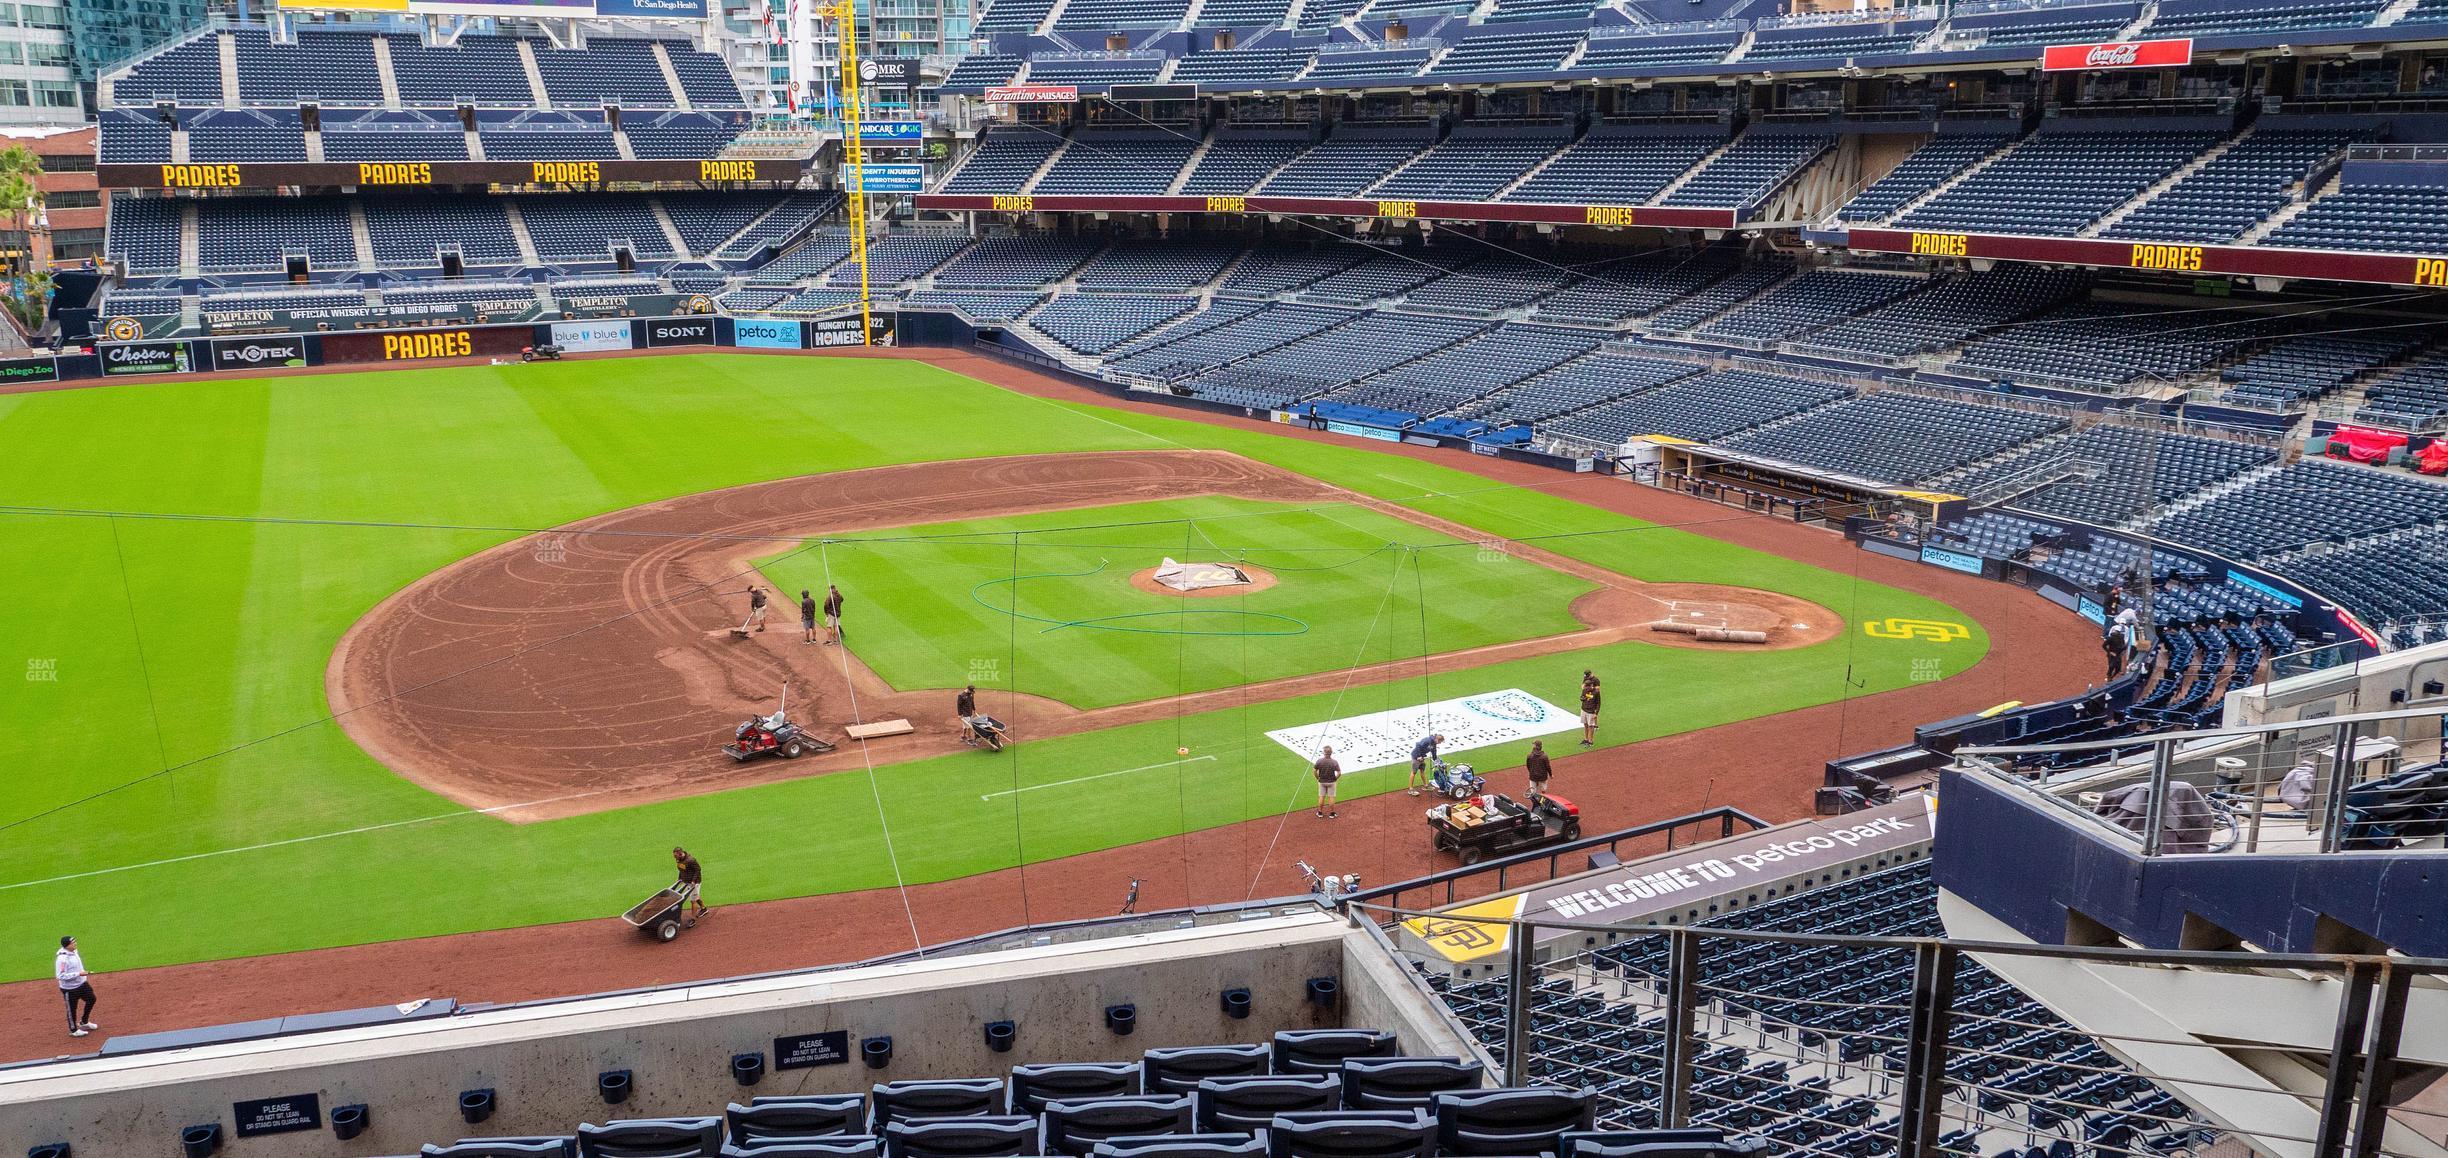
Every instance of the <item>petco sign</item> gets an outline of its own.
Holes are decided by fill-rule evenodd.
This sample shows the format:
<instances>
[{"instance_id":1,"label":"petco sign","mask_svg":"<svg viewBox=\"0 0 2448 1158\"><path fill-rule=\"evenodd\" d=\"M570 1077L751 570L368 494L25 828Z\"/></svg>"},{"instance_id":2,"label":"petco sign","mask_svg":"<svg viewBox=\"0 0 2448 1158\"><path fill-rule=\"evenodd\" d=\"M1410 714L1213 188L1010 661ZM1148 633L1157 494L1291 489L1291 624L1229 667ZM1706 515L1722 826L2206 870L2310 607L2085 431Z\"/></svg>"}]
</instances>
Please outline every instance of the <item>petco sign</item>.
<instances>
[{"instance_id":1,"label":"petco sign","mask_svg":"<svg viewBox=\"0 0 2448 1158\"><path fill-rule=\"evenodd\" d=\"M1310 762L1319 757L1321 745L1332 744L1344 769L1355 771L1406 763L1413 745L1431 732L1445 735L1442 751L1448 754L1577 729L1578 719L1572 712L1519 689L1508 689L1270 732L1266 735Z\"/></svg>"},{"instance_id":2,"label":"petco sign","mask_svg":"<svg viewBox=\"0 0 2448 1158\"><path fill-rule=\"evenodd\" d=\"M2043 71L2076 71L2106 69L2170 68L2187 66L2192 60L2192 39L2166 39L2130 42L2047 46L2043 53Z\"/></svg>"}]
</instances>

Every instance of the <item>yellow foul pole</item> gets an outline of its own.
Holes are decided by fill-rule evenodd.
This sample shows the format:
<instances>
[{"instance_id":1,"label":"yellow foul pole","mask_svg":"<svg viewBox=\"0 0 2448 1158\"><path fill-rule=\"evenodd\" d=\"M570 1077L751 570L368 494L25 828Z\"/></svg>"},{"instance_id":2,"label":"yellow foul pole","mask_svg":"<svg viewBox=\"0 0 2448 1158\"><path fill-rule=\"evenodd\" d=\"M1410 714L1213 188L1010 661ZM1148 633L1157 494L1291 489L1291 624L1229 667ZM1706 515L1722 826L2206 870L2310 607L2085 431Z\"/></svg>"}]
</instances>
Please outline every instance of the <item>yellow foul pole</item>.
<instances>
[{"instance_id":1,"label":"yellow foul pole","mask_svg":"<svg viewBox=\"0 0 2448 1158\"><path fill-rule=\"evenodd\" d=\"M840 0L830 6L836 23L841 80L840 92L843 105L844 145L848 173L847 194L848 215L852 223L851 238L852 254L859 270L859 304L862 326L862 345L872 345L872 315L868 265L867 238L868 216L863 184L863 150L861 140L861 101L856 44L855 0Z\"/></svg>"}]
</instances>

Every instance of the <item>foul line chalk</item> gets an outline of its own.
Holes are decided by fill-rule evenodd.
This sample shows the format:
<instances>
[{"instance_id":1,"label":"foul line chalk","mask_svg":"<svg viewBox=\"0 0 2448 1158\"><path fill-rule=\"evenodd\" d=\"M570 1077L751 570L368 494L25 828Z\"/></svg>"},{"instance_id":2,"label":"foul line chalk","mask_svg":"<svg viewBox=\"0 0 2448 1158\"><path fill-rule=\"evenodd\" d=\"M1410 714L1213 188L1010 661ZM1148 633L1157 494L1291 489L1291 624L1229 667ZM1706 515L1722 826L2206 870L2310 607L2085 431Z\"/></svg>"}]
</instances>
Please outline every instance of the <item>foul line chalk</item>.
<instances>
[{"instance_id":1,"label":"foul line chalk","mask_svg":"<svg viewBox=\"0 0 2448 1158\"><path fill-rule=\"evenodd\" d=\"M1016 789L981 795L980 801L989 801L995 798L1048 788L1061 787L1144 771L1159 769L1217 759L1212 755L1202 755L1162 763L1098 774L1045 784L1031 785Z\"/></svg>"},{"instance_id":2,"label":"foul line chalk","mask_svg":"<svg viewBox=\"0 0 2448 1158\"><path fill-rule=\"evenodd\" d=\"M32 887L205 859L251 852L469 816L487 815L624 791L635 791L633 787L589 791L479 809L462 810L228 849L214 850L195 854L68 874L37 880L0 884L0 891Z\"/></svg>"}]
</instances>

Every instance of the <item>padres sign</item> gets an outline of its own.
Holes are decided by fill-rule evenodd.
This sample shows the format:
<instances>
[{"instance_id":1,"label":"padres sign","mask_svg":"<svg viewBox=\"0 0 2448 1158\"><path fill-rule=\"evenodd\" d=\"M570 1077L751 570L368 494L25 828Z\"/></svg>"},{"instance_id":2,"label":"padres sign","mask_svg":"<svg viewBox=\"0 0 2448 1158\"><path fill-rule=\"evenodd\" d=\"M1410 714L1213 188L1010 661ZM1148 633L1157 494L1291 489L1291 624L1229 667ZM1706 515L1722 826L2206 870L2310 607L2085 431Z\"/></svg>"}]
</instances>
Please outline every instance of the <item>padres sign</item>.
<instances>
[{"instance_id":1,"label":"padres sign","mask_svg":"<svg viewBox=\"0 0 2448 1158\"><path fill-rule=\"evenodd\" d=\"M108 339L115 342L133 341L143 337L145 331L142 322L132 317L121 317L112 319L106 324L104 332Z\"/></svg>"}]
</instances>

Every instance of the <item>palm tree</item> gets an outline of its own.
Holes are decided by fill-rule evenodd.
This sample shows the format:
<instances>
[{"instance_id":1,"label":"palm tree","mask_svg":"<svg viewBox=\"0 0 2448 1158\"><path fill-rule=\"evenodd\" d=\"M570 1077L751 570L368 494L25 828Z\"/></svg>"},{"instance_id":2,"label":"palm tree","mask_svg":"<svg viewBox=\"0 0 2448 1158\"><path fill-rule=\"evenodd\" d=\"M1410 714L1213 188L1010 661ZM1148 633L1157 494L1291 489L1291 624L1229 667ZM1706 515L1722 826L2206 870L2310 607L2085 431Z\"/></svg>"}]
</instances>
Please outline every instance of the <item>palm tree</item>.
<instances>
[{"instance_id":1,"label":"palm tree","mask_svg":"<svg viewBox=\"0 0 2448 1158\"><path fill-rule=\"evenodd\" d=\"M32 309L32 316L39 320L40 300L26 275L30 271L32 254L31 228L39 218L41 163L31 149L19 143L0 149L0 221L24 240L19 256L10 258L4 271L8 278L0 292L11 312L24 319Z\"/></svg>"},{"instance_id":2,"label":"palm tree","mask_svg":"<svg viewBox=\"0 0 2448 1158\"><path fill-rule=\"evenodd\" d=\"M37 215L33 209L42 206L42 157L34 157L34 151L21 144L11 144L0 151L0 219L10 223L10 229L27 236L24 258L34 255L31 229ZM10 275L18 272L13 261Z\"/></svg>"}]
</instances>

